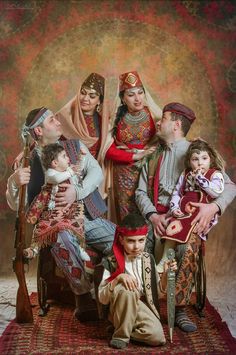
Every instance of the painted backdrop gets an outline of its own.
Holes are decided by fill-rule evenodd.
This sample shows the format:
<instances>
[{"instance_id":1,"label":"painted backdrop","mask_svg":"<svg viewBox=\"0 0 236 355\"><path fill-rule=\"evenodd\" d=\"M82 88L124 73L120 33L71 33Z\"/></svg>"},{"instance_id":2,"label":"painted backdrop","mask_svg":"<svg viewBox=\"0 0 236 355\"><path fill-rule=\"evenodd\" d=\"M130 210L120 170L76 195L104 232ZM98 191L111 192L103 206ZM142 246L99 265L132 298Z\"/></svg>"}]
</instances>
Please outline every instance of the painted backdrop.
<instances>
[{"instance_id":1,"label":"painted backdrop","mask_svg":"<svg viewBox=\"0 0 236 355\"><path fill-rule=\"evenodd\" d=\"M75 95L79 84L90 72L97 72L109 79L109 94L111 102L116 92L118 75L129 70L137 70L157 103L162 107L170 101L179 101L188 105L196 112L197 120L191 131L190 138L200 136L212 142L226 159L228 173L236 181L236 127L235 123L236 89L236 31L236 1L175 1L143 0L47 0L24 0L18 1L0 0L0 40L1 44L0 57L0 75L1 79L0 92L1 103L0 140L0 192L1 239L0 262L2 272L10 272L11 268L10 260L13 253L14 214L7 206L4 194L7 178L10 174L12 161L21 148L20 128L27 114L31 109L42 106L48 106L56 112ZM210 272L222 274L222 269L216 267L215 258L221 258L225 264L226 271L231 271L235 252L228 253L232 250L235 227L234 216L235 202L228 210L217 227L212 233L208 244L207 257Z\"/></svg>"}]
</instances>

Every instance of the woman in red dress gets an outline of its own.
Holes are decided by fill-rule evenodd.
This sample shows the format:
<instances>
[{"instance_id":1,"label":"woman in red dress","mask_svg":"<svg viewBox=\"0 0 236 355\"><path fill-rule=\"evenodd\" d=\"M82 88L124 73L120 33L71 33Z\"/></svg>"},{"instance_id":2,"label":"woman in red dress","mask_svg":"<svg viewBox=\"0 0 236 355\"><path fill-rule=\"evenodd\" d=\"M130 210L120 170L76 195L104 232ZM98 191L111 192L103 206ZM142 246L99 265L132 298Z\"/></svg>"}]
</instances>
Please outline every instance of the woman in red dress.
<instances>
[{"instance_id":1,"label":"woman in red dress","mask_svg":"<svg viewBox=\"0 0 236 355\"><path fill-rule=\"evenodd\" d=\"M118 223L127 215L131 213L138 213L138 209L135 203L134 196L137 185L142 163L141 160L154 151L155 147L153 139L156 133L155 120L161 117L161 110L151 99L140 78L137 71L120 74L119 95L121 103L116 111L112 124L111 134L108 138L104 151L105 160L112 161L110 191L110 207L113 207L113 213L111 213L111 218Z\"/></svg>"}]
</instances>

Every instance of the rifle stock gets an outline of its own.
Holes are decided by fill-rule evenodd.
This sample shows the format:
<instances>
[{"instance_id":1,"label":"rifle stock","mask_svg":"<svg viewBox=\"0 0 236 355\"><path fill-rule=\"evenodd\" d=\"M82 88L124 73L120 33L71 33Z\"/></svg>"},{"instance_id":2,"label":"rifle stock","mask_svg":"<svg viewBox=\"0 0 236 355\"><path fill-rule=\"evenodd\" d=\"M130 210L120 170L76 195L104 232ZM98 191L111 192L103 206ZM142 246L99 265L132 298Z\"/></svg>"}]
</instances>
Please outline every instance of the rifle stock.
<instances>
[{"instance_id":1,"label":"rifle stock","mask_svg":"<svg viewBox=\"0 0 236 355\"><path fill-rule=\"evenodd\" d=\"M25 247L25 232L26 228L25 209L26 185L21 185L19 192L19 205L17 213L15 228L15 243L16 255L13 261L13 269L16 275L19 285L17 292L16 303L16 321L19 323L33 323L33 317L32 310L29 297L25 278L24 265L24 259L23 250ZM30 151L29 142L29 136L27 134L24 148L23 161L23 167L27 167L29 163L29 155Z\"/></svg>"}]
</instances>

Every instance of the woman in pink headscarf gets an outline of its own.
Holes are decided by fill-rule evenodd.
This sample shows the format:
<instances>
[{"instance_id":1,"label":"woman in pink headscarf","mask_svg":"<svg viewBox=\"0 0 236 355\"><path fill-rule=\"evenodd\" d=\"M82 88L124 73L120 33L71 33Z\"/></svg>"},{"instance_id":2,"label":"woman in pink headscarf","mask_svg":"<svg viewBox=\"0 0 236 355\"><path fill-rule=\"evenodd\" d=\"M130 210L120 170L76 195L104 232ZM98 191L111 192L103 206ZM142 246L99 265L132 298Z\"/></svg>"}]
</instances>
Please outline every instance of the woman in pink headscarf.
<instances>
[{"instance_id":1,"label":"woman in pink headscarf","mask_svg":"<svg viewBox=\"0 0 236 355\"><path fill-rule=\"evenodd\" d=\"M79 138L88 148L91 154L101 163L101 149L103 148L107 135L109 115L107 109L106 99L105 78L97 73L91 73L85 80L80 87L76 96L57 112L57 119L61 122L64 136L67 138Z\"/></svg>"}]
</instances>

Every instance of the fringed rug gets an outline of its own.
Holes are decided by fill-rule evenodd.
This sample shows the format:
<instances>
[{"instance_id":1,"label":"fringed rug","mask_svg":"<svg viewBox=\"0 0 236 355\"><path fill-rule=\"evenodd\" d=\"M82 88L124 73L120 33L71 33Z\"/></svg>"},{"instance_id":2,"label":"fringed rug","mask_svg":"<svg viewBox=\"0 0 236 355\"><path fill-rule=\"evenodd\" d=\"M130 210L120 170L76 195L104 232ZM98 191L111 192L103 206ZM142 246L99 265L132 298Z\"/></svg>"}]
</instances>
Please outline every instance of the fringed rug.
<instances>
[{"instance_id":1,"label":"fringed rug","mask_svg":"<svg viewBox=\"0 0 236 355\"><path fill-rule=\"evenodd\" d=\"M46 317L38 317L37 293L33 293L30 298L33 306L34 324L17 324L14 320L10 323L4 332L0 340L0 355L47 354L72 354L121 354L119 353L151 354L236 354L236 341L231 335L226 324L221 319L219 315L209 302L206 303L204 319L199 317L193 307L189 307L188 314L191 319L197 323L198 331L190 334L184 333L177 328L174 329L173 344L169 342L168 328L166 322L166 314L165 303L161 303L163 325L168 343L162 347L153 348L130 343L128 347L124 351L112 349L108 346L108 341L110 336L107 331L108 322L104 321L81 323L73 317L73 308L64 305L52 304Z\"/></svg>"}]
</instances>

